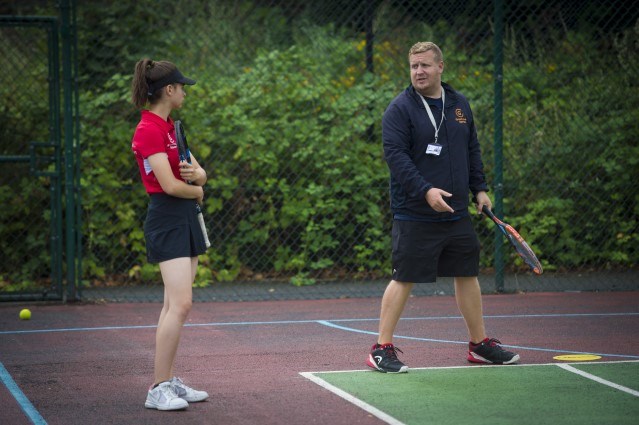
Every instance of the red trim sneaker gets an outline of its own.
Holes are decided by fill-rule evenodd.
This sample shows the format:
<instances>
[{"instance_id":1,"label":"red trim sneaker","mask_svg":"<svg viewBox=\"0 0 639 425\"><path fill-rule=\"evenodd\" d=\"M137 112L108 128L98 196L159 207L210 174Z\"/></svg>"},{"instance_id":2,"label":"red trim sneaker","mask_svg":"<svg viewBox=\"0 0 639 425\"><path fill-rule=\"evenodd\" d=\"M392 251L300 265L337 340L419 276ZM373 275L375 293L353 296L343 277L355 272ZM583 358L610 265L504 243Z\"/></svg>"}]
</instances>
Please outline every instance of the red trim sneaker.
<instances>
[{"instance_id":1,"label":"red trim sneaker","mask_svg":"<svg viewBox=\"0 0 639 425\"><path fill-rule=\"evenodd\" d=\"M501 342L499 340L492 338L487 338L478 344L469 343L468 361L473 363L496 364L513 364L519 361L519 355L505 350L500 346Z\"/></svg>"},{"instance_id":2,"label":"red trim sneaker","mask_svg":"<svg viewBox=\"0 0 639 425\"><path fill-rule=\"evenodd\" d=\"M368 366L381 372L388 373L403 373L408 371L408 367L397 358L397 351L403 352L393 345L392 343L382 345L376 344L373 346L366 362Z\"/></svg>"}]
</instances>

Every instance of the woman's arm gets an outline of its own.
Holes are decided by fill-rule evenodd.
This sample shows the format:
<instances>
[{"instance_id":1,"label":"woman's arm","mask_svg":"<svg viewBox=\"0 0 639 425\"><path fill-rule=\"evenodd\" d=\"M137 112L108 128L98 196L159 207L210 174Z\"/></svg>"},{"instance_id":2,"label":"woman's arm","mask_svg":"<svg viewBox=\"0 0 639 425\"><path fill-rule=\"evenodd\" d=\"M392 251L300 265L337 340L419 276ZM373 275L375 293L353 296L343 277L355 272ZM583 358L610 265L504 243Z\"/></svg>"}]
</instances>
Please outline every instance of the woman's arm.
<instances>
[{"instance_id":1,"label":"woman's arm","mask_svg":"<svg viewBox=\"0 0 639 425\"><path fill-rule=\"evenodd\" d=\"M190 185L176 178L173 173L166 153L162 152L162 153L153 154L147 158L150 165L164 192L169 195L181 198L190 199L195 199L199 201L203 200L203 190L201 186L197 185Z\"/></svg>"}]
</instances>

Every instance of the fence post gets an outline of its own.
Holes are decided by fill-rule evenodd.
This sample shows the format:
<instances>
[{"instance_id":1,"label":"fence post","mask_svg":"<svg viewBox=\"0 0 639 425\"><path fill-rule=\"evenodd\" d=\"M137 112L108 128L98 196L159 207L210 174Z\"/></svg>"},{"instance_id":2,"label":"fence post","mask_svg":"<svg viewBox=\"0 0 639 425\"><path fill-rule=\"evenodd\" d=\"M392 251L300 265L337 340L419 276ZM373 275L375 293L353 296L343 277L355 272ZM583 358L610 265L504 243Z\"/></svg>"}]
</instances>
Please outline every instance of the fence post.
<instances>
[{"instance_id":1,"label":"fence post","mask_svg":"<svg viewBox=\"0 0 639 425\"><path fill-rule=\"evenodd\" d=\"M494 44L494 210L497 216L503 216L503 0L494 0L494 21L495 25ZM504 286L503 236L499 230L495 228L495 249L494 253L495 261L495 287L497 292L504 292Z\"/></svg>"},{"instance_id":2,"label":"fence post","mask_svg":"<svg viewBox=\"0 0 639 425\"><path fill-rule=\"evenodd\" d=\"M70 0L62 0L60 4L62 44L63 97L64 148L65 180L65 207L66 229L66 253L67 291L65 300L76 301L76 296L76 243L75 196L75 167L73 113L73 102L72 95L73 91L71 45L71 9Z\"/></svg>"},{"instance_id":3,"label":"fence post","mask_svg":"<svg viewBox=\"0 0 639 425\"><path fill-rule=\"evenodd\" d=\"M82 208L81 185L81 154L80 131L79 86L78 77L79 73L78 54L77 0L71 0L71 37L73 41L71 47L73 91L74 134L75 148L75 187L76 195L75 204L76 208L75 219L76 221L75 226L75 251L76 257L75 294L77 300L81 299L82 260L83 250L82 239L83 235L82 228Z\"/></svg>"}]
</instances>

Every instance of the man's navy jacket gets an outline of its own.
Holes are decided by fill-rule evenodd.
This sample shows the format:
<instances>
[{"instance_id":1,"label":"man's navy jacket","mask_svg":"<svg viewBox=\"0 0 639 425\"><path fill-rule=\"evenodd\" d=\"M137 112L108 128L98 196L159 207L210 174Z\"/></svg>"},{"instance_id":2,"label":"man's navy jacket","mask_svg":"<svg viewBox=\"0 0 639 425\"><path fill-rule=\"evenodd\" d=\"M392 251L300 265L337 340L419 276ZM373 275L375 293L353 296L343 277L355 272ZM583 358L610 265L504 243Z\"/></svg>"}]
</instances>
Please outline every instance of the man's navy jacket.
<instances>
[{"instance_id":1,"label":"man's navy jacket","mask_svg":"<svg viewBox=\"0 0 639 425\"><path fill-rule=\"evenodd\" d=\"M420 95L411 85L390 103L383 116L382 127L384 155L390 170L391 178L390 183L391 209L393 213L430 221L447 220L468 215L469 191L474 195L480 191L488 191L473 115L469 104L465 97L446 83L441 83L445 93L445 118L439 132L438 143L443 147L439 156L426 154L427 146L434 143L435 129L428 115ZM452 193L452 197L443 199L456 211L452 214L447 212L441 213L434 211L425 199L426 192L433 187ZM431 106L435 121L439 125L442 109Z\"/></svg>"}]
</instances>

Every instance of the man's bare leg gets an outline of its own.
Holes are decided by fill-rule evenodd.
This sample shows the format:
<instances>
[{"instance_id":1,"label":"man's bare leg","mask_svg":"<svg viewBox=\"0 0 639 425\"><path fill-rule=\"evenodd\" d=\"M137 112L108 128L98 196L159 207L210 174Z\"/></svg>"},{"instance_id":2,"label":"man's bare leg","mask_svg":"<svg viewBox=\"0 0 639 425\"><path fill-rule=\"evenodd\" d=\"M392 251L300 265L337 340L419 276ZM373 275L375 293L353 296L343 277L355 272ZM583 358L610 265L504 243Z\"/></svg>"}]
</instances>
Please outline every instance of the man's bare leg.
<instances>
[{"instance_id":1,"label":"man's bare leg","mask_svg":"<svg viewBox=\"0 0 639 425\"><path fill-rule=\"evenodd\" d=\"M379 334L378 343L383 344L392 343L394 332L412 289L414 283L408 283L391 280L385 291L382 299L381 308L379 328Z\"/></svg>"}]
</instances>

